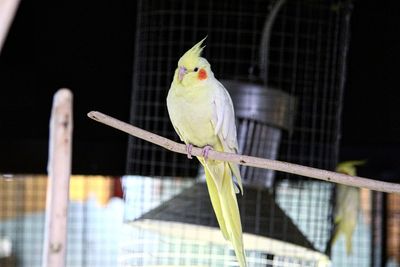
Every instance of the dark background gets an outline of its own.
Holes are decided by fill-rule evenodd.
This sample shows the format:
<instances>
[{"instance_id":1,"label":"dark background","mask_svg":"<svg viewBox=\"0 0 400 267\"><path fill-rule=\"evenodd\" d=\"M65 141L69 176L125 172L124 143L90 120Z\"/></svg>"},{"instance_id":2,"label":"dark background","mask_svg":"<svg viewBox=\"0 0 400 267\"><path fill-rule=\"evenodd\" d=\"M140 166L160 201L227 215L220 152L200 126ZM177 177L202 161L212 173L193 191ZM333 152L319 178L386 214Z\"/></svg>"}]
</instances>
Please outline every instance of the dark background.
<instances>
[{"instance_id":1,"label":"dark background","mask_svg":"<svg viewBox=\"0 0 400 267\"><path fill-rule=\"evenodd\" d=\"M48 127L53 92L64 86L73 90L74 96L74 139L73 172L77 174L98 174L124 175L127 143L127 135L92 121L85 116L89 110L98 110L125 121L129 120L129 107L131 88L134 45L136 3L132 1L61 1L50 3L33 3L29 1L22 1L0 56L0 173L42 173L46 172ZM354 159L367 159L368 163L361 171L361 175L387 180L396 180L400 175L400 100L397 96L400 58L400 13L395 1L385 1L384 5L377 0L355 1L351 24L351 36L348 60L348 72L344 100L341 146L341 160Z\"/></svg>"}]
</instances>

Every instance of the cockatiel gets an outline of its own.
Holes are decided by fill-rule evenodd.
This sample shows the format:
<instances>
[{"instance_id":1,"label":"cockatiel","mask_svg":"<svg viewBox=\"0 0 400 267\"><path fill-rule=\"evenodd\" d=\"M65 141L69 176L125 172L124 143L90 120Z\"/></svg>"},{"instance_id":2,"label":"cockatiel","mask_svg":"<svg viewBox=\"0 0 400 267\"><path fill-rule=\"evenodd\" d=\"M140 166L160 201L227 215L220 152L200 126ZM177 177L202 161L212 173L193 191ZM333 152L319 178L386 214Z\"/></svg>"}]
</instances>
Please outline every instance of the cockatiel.
<instances>
[{"instance_id":1,"label":"cockatiel","mask_svg":"<svg viewBox=\"0 0 400 267\"><path fill-rule=\"evenodd\" d=\"M191 150L193 145L203 148L202 157L198 157L205 170L206 182L214 211L224 238L230 241L233 246L237 259L241 267L247 266L243 243L242 230L239 210L235 193L243 192L242 182L238 166L233 163L211 160L207 159L209 150L237 153L238 146L234 112L232 101L226 89L214 76L209 63L205 58L201 57L202 45L204 38L184 54L179 60L167 98L167 106L170 118L176 132L187 147L188 158L191 158ZM232 174L236 179L235 183Z\"/></svg>"},{"instance_id":2,"label":"cockatiel","mask_svg":"<svg viewBox=\"0 0 400 267\"><path fill-rule=\"evenodd\" d=\"M341 234L344 234L346 243L346 252L349 256L352 252L352 238L355 228L357 224L358 213L360 208L360 192L359 188L338 184L336 190L336 203L334 213L334 230L329 246L329 251L333 245ZM354 176L356 175L356 166L362 165L366 162L360 160L358 161L349 161L343 162L338 164L336 171L342 173Z\"/></svg>"}]
</instances>

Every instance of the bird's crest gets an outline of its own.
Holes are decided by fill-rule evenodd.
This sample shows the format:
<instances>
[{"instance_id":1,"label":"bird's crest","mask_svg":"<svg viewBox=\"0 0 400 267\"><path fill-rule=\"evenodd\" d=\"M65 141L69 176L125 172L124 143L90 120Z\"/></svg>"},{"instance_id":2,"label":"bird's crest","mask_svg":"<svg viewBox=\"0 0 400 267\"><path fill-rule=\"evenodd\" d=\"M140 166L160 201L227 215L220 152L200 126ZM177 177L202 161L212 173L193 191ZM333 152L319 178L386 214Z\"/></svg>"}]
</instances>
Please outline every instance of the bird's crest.
<instances>
[{"instance_id":1,"label":"bird's crest","mask_svg":"<svg viewBox=\"0 0 400 267\"><path fill-rule=\"evenodd\" d=\"M366 160L350 160L352 161L348 161L340 162L337 166L336 171L342 173L354 176L356 175L356 167L364 165L366 162Z\"/></svg>"},{"instance_id":2,"label":"bird's crest","mask_svg":"<svg viewBox=\"0 0 400 267\"><path fill-rule=\"evenodd\" d=\"M180 59L178 63L178 65L183 66L190 66L196 63L201 55L202 51L203 50L205 46L201 46L204 41L207 37L207 36L204 38L196 44L183 55Z\"/></svg>"}]
</instances>

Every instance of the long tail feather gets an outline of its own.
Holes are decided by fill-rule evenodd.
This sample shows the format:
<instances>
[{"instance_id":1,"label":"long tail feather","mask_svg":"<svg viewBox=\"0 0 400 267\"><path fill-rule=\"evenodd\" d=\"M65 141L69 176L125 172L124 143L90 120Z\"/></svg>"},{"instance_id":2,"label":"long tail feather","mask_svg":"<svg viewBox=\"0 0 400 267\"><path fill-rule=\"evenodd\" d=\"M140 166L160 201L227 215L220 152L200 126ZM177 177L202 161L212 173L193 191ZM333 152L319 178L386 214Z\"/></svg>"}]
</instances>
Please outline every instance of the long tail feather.
<instances>
[{"instance_id":1,"label":"long tail feather","mask_svg":"<svg viewBox=\"0 0 400 267\"><path fill-rule=\"evenodd\" d=\"M214 211L222 233L225 239L229 241L229 236L227 230L224 218L222 209L219 195L215 184L209 171L207 169L205 170L207 186L208 188L211 201Z\"/></svg>"},{"instance_id":2,"label":"long tail feather","mask_svg":"<svg viewBox=\"0 0 400 267\"><path fill-rule=\"evenodd\" d=\"M246 259L244 251L243 244L242 230L240 216L237 200L232 179L232 175L228 164L225 162L224 178L221 196L224 200L222 204L224 215L229 217L226 220L227 229L230 229L230 240L233 246L240 265L242 267L247 266Z\"/></svg>"},{"instance_id":3,"label":"long tail feather","mask_svg":"<svg viewBox=\"0 0 400 267\"><path fill-rule=\"evenodd\" d=\"M211 201L222 232L225 238L230 241L233 246L236 256L241 267L245 267L247 266L245 253L244 252L242 230L239 210L233 182L232 179L232 173L228 163L220 162L215 162L209 163L200 158L200 162L204 165L205 169L206 179Z\"/></svg>"}]
</instances>

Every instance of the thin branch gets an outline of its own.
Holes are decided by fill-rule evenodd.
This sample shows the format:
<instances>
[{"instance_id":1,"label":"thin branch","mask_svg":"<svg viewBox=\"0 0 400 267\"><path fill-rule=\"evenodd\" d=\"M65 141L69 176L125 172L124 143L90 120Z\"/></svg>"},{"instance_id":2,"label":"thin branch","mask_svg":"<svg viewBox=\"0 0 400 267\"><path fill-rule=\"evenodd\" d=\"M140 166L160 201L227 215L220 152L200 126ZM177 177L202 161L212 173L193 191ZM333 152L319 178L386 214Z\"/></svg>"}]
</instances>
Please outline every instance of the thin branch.
<instances>
[{"instance_id":1,"label":"thin branch","mask_svg":"<svg viewBox=\"0 0 400 267\"><path fill-rule=\"evenodd\" d=\"M233 162L242 165L279 171L285 172L317 179L346 185L350 186L367 188L372 190L391 193L400 193L400 184L386 182L355 176L348 175L320 169L274 160L266 159L243 155L214 151L210 151L208 155L209 159ZM161 136L157 135L121 121L97 111L92 111L87 114L92 119L142 139L160 146L164 148L177 153L186 154L186 146ZM202 149L194 146L192 150L192 155L197 156L201 156Z\"/></svg>"},{"instance_id":2,"label":"thin branch","mask_svg":"<svg viewBox=\"0 0 400 267\"><path fill-rule=\"evenodd\" d=\"M19 4L20 0L0 0L0 53L1 51L4 43L11 24L16 12L17 8Z\"/></svg>"}]
</instances>

